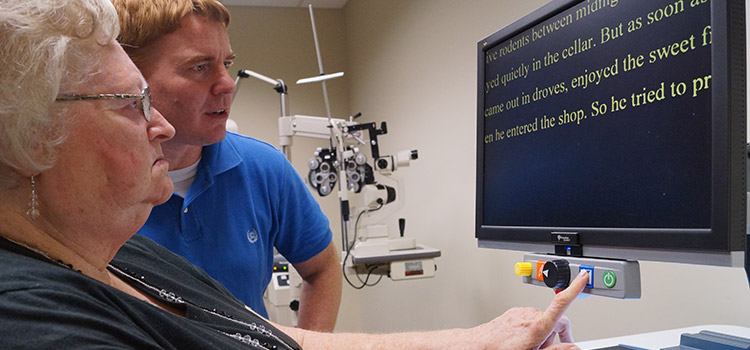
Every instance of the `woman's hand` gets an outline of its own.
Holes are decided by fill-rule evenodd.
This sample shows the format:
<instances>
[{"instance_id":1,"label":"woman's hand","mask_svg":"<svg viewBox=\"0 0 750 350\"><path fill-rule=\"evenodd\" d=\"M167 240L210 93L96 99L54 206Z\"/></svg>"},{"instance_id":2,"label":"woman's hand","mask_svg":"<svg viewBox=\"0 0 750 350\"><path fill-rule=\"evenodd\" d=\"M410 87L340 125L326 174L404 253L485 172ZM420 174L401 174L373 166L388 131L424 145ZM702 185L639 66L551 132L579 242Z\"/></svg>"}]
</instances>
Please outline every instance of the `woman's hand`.
<instances>
[{"instance_id":1,"label":"woman's hand","mask_svg":"<svg viewBox=\"0 0 750 350\"><path fill-rule=\"evenodd\" d=\"M482 340L484 345L481 349L491 350L508 349L578 349L573 343L570 321L563 314L588 283L588 273L584 271L575 278L568 288L557 294L548 307L544 312L531 308L513 308L491 321L473 329L476 333L478 338ZM562 343L552 345L557 335Z\"/></svg>"}]
</instances>

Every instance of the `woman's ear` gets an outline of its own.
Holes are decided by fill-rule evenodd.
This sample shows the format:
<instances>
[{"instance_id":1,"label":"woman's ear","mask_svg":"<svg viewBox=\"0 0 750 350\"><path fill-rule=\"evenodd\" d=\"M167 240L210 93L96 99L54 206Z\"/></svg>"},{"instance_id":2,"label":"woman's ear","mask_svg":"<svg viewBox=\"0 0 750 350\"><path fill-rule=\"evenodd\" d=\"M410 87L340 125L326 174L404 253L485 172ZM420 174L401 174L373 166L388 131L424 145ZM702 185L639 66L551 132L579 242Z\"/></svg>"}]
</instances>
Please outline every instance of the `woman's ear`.
<instances>
[{"instance_id":1,"label":"woman's ear","mask_svg":"<svg viewBox=\"0 0 750 350\"><path fill-rule=\"evenodd\" d=\"M14 173L20 177L25 178L29 178L32 176L37 176L41 173L35 170L17 169L12 169L6 172L7 167L1 166L0 167L0 172L9 173Z\"/></svg>"},{"instance_id":2,"label":"woman's ear","mask_svg":"<svg viewBox=\"0 0 750 350\"><path fill-rule=\"evenodd\" d=\"M0 191L5 190L16 188L20 185L23 179L29 179L31 175L35 175L35 173L30 171L22 171L6 166L8 165L0 164Z\"/></svg>"}]
</instances>

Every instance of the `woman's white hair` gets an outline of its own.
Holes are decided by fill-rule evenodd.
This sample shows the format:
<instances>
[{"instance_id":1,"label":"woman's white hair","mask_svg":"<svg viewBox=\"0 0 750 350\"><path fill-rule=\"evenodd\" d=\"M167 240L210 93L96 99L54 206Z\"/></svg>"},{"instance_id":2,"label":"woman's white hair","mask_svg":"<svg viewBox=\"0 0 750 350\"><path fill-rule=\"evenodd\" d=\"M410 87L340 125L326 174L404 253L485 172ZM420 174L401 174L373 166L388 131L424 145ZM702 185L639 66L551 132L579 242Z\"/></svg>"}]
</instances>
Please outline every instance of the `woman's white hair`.
<instances>
[{"instance_id":1,"label":"woman's white hair","mask_svg":"<svg viewBox=\"0 0 750 350\"><path fill-rule=\"evenodd\" d=\"M51 167L55 160L55 148L65 138L66 128L65 113L49 113L60 90L61 84L86 81L86 73L98 61L91 53L96 47L111 43L119 33L119 22L115 9L109 0L0 0L0 75L0 183L15 169L31 173L38 173Z\"/></svg>"}]
</instances>

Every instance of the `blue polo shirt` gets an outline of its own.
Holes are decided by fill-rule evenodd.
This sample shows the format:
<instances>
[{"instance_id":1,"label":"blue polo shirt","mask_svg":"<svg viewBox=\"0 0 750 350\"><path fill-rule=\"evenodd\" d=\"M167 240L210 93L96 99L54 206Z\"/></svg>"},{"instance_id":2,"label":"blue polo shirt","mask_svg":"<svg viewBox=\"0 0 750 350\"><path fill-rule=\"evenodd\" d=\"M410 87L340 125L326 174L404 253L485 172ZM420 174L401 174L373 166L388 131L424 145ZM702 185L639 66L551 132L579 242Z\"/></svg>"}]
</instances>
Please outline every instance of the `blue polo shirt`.
<instances>
[{"instance_id":1,"label":"blue polo shirt","mask_svg":"<svg viewBox=\"0 0 750 350\"><path fill-rule=\"evenodd\" d=\"M227 132L224 141L204 147L194 180L185 197L175 194L165 203L154 208L147 222L138 233L148 237L203 269L252 309L267 318L262 296L272 275L274 247L291 263L303 262L323 251L332 240L329 222L299 175L279 150L268 144L255 139Z\"/></svg>"}]
</instances>

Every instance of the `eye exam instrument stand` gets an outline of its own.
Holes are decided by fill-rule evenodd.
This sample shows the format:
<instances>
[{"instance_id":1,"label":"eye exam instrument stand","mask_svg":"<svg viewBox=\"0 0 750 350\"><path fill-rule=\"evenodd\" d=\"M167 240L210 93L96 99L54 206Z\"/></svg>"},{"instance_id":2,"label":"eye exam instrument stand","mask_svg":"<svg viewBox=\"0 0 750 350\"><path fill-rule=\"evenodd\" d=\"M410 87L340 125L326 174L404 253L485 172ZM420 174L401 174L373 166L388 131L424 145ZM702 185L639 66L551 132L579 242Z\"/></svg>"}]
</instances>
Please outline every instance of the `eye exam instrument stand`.
<instances>
[{"instance_id":1,"label":"eye exam instrument stand","mask_svg":"<svg viewBox=\"0 0 750 350\"><path fill-rule=\"evenodd\" d=\"M405 236L406 220L398 218L398 230L390 229L387 221L402 208L405 202L403 184L393 173L401 167L408 167L412 161L418 159L418 150L404 150L391 155L380 155L378 136L387 134L387 125L383 121L379 127L374 123L360 123L355 121L361 114L354 115L346 119L332 118L327 93L326 81L344 76L343 72L324 74L312 8L310 13L320 74L314 77L297 80L296 84L321 83L327 116L288 115L288 88L281 79L273 79L251 70L240 70L235 82L237 94L242 78L254 77L271 85L279 93L281 114L278 120L280 146L284 155L290 160L294 136L330 140L330 147L316 149L308 163L307 183L321 196L326 196L337 190L340 207L342 238L342 272L347 282L356 289L374 285L384 276L397 280L404 280L433 277L437 270L434 259L441 255L441 251L417 243L415 239ZM280 310L292 309L293 315L289 324L294 326L302 278L292 272L293 268L287 263L287 270L274 271L274 278L268 289L267 301ZM379 276L376 282L370 282L371 276ZM353 281L349 276L355 276L359 281ZM391 226L397 225L395 219Z\"/></svg>"}]
</instances>

